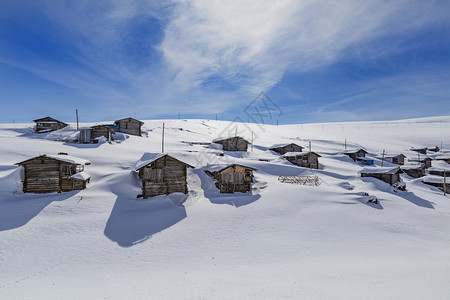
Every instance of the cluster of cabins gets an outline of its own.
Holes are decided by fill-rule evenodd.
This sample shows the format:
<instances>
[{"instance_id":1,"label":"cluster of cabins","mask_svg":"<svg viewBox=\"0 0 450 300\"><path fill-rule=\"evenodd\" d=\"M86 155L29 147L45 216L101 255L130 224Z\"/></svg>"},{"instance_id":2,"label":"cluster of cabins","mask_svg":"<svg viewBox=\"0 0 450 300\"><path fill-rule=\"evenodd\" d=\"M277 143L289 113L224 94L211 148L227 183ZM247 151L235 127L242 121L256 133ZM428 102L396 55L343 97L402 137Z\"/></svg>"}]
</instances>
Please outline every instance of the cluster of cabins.
<instances>
[{"instance_id":1,"label":"cluster of cabins","mask_svg":"<svg viewBox=\"0 0 450 300\"><path fill-rule=\"evenodd\" d=\"M90 181L90 177L83 168L91 162L63 153L56 155L43 155L18 163L24 170L23 191L35 193L60 192L85 189ZM411 149L419 154L417 159L410 159L405 163L406 156L401 154L381 156L381 161L399 166L374 167L374 159L366 157L367 151L363 149L347 150L343 153L356 162L365 166L360 172L361 177L374 177L392 185L401 181L400 174L405 173L416 178L425 176L426 168L429 174L422 182L442 188L445 180L437 180L435 176L443 177L445 173L450 171L450 157L439 155L435 157L435 162L420 149ZM155 154L145 153L137 163L135 168L141 182L142 194L144 198L175 193L188 193L187 180L187 169L193 166L174 157L163 153ZM222 193L246 192L251 191L255 168L239 164L206 166L204 172L213 179L218 190ZM318 169L320 155L311 151L302 152L305 148L294 143L272 145L268 149L281 156L293 164L303 168ZM143 122L130 118L124 118L110 125L97 125L89 128L91 139L101 136L110 137L112 132L118 131L130 134L141 135L141 127ZM224 151L247 151L250 142L239 136L217 139L212 142L220 145ZM48 117L36 121L36 132L46 132L66 127L68 125Z\"/></svg>"},{"instance_id":2,"label":"cluster of cabins","mask_svg":"<svg viewBox=\"0 0 450 300\"><path fill-rule=\"evenodd\" d=\"M97 143L99 139L104 138L109 142L113 140L113 134L119 132L138 136L142 136L142 126L145 122L129 117L114 121L114 124L104 124L96 125L86 128L81 128L78 140L79 143ZM44 117L44 118L33 120L36 124L35 131L37 133L44 133L58 130L69 126L68 124L50 117Z\"/></svg>"}]
</instances>

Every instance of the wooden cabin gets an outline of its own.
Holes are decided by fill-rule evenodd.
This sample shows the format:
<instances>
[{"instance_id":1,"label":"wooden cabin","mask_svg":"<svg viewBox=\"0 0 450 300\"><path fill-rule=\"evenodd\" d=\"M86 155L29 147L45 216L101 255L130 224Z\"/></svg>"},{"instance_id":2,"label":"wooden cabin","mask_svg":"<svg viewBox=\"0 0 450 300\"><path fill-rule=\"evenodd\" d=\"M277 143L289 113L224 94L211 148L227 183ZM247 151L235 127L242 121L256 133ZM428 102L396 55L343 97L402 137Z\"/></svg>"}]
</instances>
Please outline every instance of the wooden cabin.
<instances>
[{"instance_id":1,"label":"wooden cabin","mask_svg":"<svg viewBox=\"0 0 450 300\"><path fill-rule=\"evenodd\" d=\"M444 190L444 185L446 186L446 190L447 192L450 191L450 183L448 179L441 176L433 175L427 175L429 176L425 176L422 180L422 182L428 185L435 186L433 187L438 187L439 189Z\"/></svg>"},{"instance_id":2,"label":"wooden cabin","mask_svg":"<svg viewBox=\"0 0 450 300\"><path fill-rule=\"evenodd\" d=\"M419 178L425 176L425 165L421 163L411 163L401 166L401 170L405 173L414 178Z\"/></svg>"},{"instance_id":3,"label":"wooden cabin","mask_svg":"<svg viewBox=\"0 0 450 300\"><path fill-rule=\"evenodd\" d=\"M223 148L224 151L247 151L248 147L248 144L250 144L250 142L241 137L237 136L236 137L224 138L220 138L213 140L213 143L221 144Z\"/></svg>"},{"instance_id":4,"label":"wooden cabin","mask_svg":"<svg viewBox=\"0 0 450 300\"><path fill-rule=\"evenodd\" d=\"M365 157L356 157L356 162L357 162L362 165L373 166L374 164L374 159L369 158Z\"/></svg>"},{"instance_id":5,"label":"wooden cabin","mask_svg":"<svg viewBox=\"0 0 450 300\"><path fill-rule=\"evenodd\" d=\"M360 171L361 177L373 177L383 181L391 185L395 184L401 180L400 176L401 172L400 167L366 167Z\"/></svg>"},{"instance_id":6,"label":"wooden cabin","mask_svg":"<svg viewBox=\"0 0 450 300\"><path fill-rule=\"evenodd\" d=\"M344 151L344 154L348 155L351 158L356 162L358 157L365 157L365 156L368 152L363 149L359 149L355 150L348 150Z\"/></svg>"},{"instance_id":7,"label":"wooden cabin","mask_svg":"<svg viewBox=\"0 0 450 300\"><path fill-rule=\"evenodd\" d=\"M285 154L284 155L285 159L294 164L298 166L303 167L314 169L318 169L319 165L318 158L322 156L314 152L289 152Z\"/></svg>"},{"instance_id":8,"label":"wooden cabin","mask_svg":"<svg viewBox=\"0 0 450 300\"><path fill-rule=\"evenodd\" d=\"M238 192L245 193L251 191L251 185L253 181L253 171L256 171L256 169L250 167L237 164L231 164L233 165L210 167L205 172L216 180L216 187L219 189L220 193L231 193Z\"/></svg>"},{"instance_id":9,"label":"wooden cabin","mask_svg":"<svg viewBox=\"0 0 450 300\"><path fill-rule=\"evenodd\" d=\"M142 129L141 129L144 123L144 122L135 119L130 117L118 120L115 121L115 125L118 126L118 131L124 133L139 136L143 135L142 134Z\"/></svg>"},{"instance_id":10,"label":"wooden cabin","mask_svg":"<svg viewBox=\"0 0 450 300\"><path fill-rule=\"evenodd\" d=\"M142 184L142 194L143 198L153 197L159 195L166 195L178 192L187 194L188 190L187 185L187 168L194 168L194 167L167 154L163 154L145 153L135 167Z\"/></svg>"},{"instance_id":11,"label":"wooden cabin","mask_svg":"<svg viewBox=\"0 0 450 300\"><path fill-rule=\"evenodd\" d=\"M432 161L432 165L428 170L431 175L445 176L450 177L450 164L449 164L444 161Z\"/></svg>"},{"instance_id":12,"label":"wooden cabin","mask_svg":"<svg viewBox=\"0 0 450 300\"><path fill-rule=\"evenodd\" d=\"M55 131L64 128L68 126L68 124L55 119L47 116L43 118L34 120L35 124L36 122L36 127L35 132L40 133Z\"/></svg>"},{"instance_id":13,"label":"wooden cabin","mask_svg":"<svg viewBox=\"0 0 450 300\"><path fill-rule=\"evenodd\" d=\"M394 164L400 165L404 165L404 161L406 157L405 155L401 154L398 154L394 155L388 155L384 156L384 158L381 156L378 158L381 159L384 161Z\"/></svg>"},{"instance_id":14,"label":"wooden cabin","mask_svg":"<svg viewBox=\"0 0 450 300\"><path fill-rule=\"evenodd\" d=\"M429 157L425 157L421 158L417 158L407 159L411 162L421 163L424 164L424 165L426 169L430 168L432 163L432 159Z\"/></svg>"},{"instance_id":15,"label":"wooden cabin","mask_svg":"<svg viewBox=\"0 0 450 300\"><path fill-rule=\"evenodd\" d=\"M413 147L409 150L413 151L418 152L418 153L426 155L427 153L427 148L415 148Z\"/></svg>"},{"instance_id":16,"label":"wooden cabin","mask_svg":"<svg viewBox=\"0 0 450 300\"><path fill-rule=\"evenodd\" d=\"M303 152L301 151L305 148L294 143L290 143L288 144L276 144L269 148L269 150L279 153L281 155L283 155L289 152Z\"/></svg>"},{"instance_id":17,"label":"wooden cabin","mask_svg":"<svg viewBox=\"0 0 450 300\"><path fill-rule=\"evenodd\" d=\"M84 170L84 166L90 164L89 161L62 153L55 155L42 155L16 164L24 168L23 192L28 193L39 193L62 192L85 189L90 181L90 177Z\"/></svg>"},{"instance_id":18,"label":"wooden cabin","mask_svg":"<svg viewBox=\"0 0 450 300\"><path fill-rule=\"evenodd\" d=\"M450 164L450 154L439 154L441 155L437 155L435 158L435 160L441 161L445 161L446 163Z\"/></svg>"},{"instance_id":19,"label":"wooden cabin","mask_svg":"<svg viewBox=\"0 0 450 300\"><path fill-rule=\"evenodd\" d=\"M441 149L437 146L431 148L427 148L428 151L435 152L439 152L440 150Z\"/></svg>"},{"instance_id":20,"label":"wooden cabin","mask_svg":"<svg viewBox=\"0 0 450 300\"><path fill-rule=\"evenodd\" d=\"M97 125L90 127L91 129L91 137L90 137L92 142L98 142L98 138L102 137L102 136L106 138L109 143L113 140L113 134L115 133L114 128L113 130L114 125L104 124L101 125Z\"/></svg>"}]
</instances>

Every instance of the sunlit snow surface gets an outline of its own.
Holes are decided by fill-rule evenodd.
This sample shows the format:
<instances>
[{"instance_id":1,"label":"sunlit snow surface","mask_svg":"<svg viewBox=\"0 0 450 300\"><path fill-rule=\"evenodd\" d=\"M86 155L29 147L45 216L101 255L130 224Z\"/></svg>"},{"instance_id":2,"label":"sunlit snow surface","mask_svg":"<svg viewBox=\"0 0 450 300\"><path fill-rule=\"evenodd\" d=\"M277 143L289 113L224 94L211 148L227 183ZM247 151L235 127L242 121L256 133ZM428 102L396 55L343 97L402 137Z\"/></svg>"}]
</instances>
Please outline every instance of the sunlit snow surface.
<instances>
[{"instance_id":1,"label":"sunlit snow surface","mask_svg":"<svg viewBox=\"0 0 450 300\"><path fill-rule=\"evenodd\" d=\"M75 124L56 132L35 135L32 124L0 124L0 299L265 299L448 299L450 292L450 197L444 197L442 191L402 174L407 190L396 192L388 185L376 179L358 177L362 168L343 153L345 149L365 148L378 167L383 149L389 154L403 153L409 158L418 158L409 148L443 146L445 152L428 155L450 155L450 116L405 121L284 125L233 124L224 121L188 120L144 121L145 137L119 135L116 142L85 145L70 143L76 137ZM22 169L14 164L42 154L56 155L60 151L92 162L84 169L92 178L87 190L42 195L21 193ZM165 151L196 168L188 170L189 193L136 199L141 192L135 166L144 153L157 153L161 151L162 122L165 122ZM252 192L245 194L220 194L204 170L209 166L237 163L257 169ZM321 155L319 170L304 169L293 165L266 148L276 143L296 143ZM253 142L248 152L227 152L222 156L220 147L204 144L229 132L237 133L251 142L252 134ZM278 175L318 175L320 186L303 186L279 182ZM364 193L376 196L380 204L368 204ZM385 162L384 167L395 166Z\"/></svg>"}]
</instances>

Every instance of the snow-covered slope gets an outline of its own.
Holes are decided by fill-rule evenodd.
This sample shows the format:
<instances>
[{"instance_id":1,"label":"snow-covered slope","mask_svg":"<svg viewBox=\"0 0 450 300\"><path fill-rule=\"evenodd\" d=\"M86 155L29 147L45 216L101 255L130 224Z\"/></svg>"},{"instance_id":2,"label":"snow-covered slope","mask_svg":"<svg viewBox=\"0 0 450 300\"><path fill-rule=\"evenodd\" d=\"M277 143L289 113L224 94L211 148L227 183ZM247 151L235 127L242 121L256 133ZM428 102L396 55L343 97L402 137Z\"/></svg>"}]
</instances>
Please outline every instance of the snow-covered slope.
<instances>
[{"instance_id":1,"label":"snow-covered slope","mask_svg":"<svg viewBox=\"0 0 450 300\"><path fill-rule=\"evenodd\" d=\"M410 158L418 156L409 148L438 146L450 150L450 117L383 122L335 123L273 126L204 120L171 120L145 121L145 137L122 135L112 144L81 145L67 142L76 138L75 124L56 132L35 135L32 124L0 124L0 299L146 299L150 298L201 299L215 298L238 299L282 298L317 299L448 299L450 292L450 199L437 189L405 175L406 191L396 191L390 186L376 179L359 177L360 166L343 153L346 144L347 149L364 147L380 167L380 153L403 153ZM63 152L91 161L85 170L93 179L87 190L41 195L21 192L21 169L13 164L39 155ZM188 171L189 196L179 194L143 199L135 198L141 192L134 166L144 153L161 152L161 134L164 121L167 152L196 167ZM203 170L207 166L226 163L240 163L257 169L252 192L245 194L220 194ZM274 144L296 142L321 155L319 171L296 167L266 148ZM237 133L253 142L247 153L223 153L216 145L204 145L219 136ZM279 182L278 175L318 175L320 186L303 186ZM380 204L368 204L364 193L376 196ZM385 162L383 166L395 166Z\"/></svg>"}]
</instances>

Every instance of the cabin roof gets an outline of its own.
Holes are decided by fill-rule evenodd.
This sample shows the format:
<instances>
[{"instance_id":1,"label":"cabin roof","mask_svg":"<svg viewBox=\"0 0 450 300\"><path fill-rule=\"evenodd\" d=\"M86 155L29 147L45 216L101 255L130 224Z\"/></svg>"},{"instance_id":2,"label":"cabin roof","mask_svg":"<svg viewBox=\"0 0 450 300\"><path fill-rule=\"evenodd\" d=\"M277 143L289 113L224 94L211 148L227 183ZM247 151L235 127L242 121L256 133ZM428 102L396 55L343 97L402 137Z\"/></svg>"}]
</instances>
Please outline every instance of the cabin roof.
<instances>
[{"instance_id":1,"label":"cabin roof","mask_svg":"<svg viewBox=\"0 0 450 300\"><path fill-rule=\"evenodd\" d=\"M357 160L372 161L374 161L374 159L366 157L356 157Z\"/></svg>"},{"instance_id":2,"label":"cabin roof","mask_svg":"<svg viewBox=\"0 0 450 300\"><path fill-rule=\"evenodd\" d=\"M422 182L437 183L444 183L444 178L443 176L435 175L429 175L422 177ZM449 180L446 180L446 184L450 184L448 181Z\"/></svg>"},{"instance_id":3,"label":"cabin roof","mask_svg":"<svg viewBox=\"0 0 450 300\"><path fill-rule=\"evenodd\" d=\"M216 143L222 141L228 140L231 139L237 138L241 139L245 141L249 144L251 144L250 142L243 138L239 136L234 136L236 137L220 137L216 138L211 142Z\"/></svg>"},{"instance_id":4,"label":"cabin roof","mask_svg":"<svg viewBox=\"0 0 450 300\"><path fill-rule=\"evenodd\" d=\"M386 154L385 153L384 158L394 158L401 157L405 158L407 157L403 154ZM381 155L380 153L378 157L377 155L377 158L382 159L383 157L382 153Z\"/></svg>"},{"instance_id":5,"label":"cabin roof","mask_svg":"<svg viewBox=\"0 0 450 300\"><path fill-rule=\"evenodd\" d=\"M15 164L19 165L23 165L28 163L36 159L45 158L45 157L56 160L66 162L72 164L83 165L87 165L91 162L85 159L84 159L69 155L64 155L60 154L56 155L48 155L45 154L38 156Z\"/></svg>"},{"instance_id":6,"label":"cabin roof","mask_svg":"<svg viewBox=\"0 0 450 300\"><path fill-rule=\"evenodd\" d=\"M415 163L409 163L399 167L403 170L412 170L417 169L424 168L424 164L423 164L419 162Z\"/></svg>"},{"instance_id":7,"label":"cabin roof","mask_svg":"<svg viewBox=\"0 0 450 300\"><path fill-rule=\"evenodd\" d=\"M205 169L211 172L220 172L230 167L236 166L240 166L244 168L249 169L253 171L255 171L258 169L254 168L240 164L229 164L227 165L219 164L217 165L208 165Z\"/></svg>"},{"instance_id":8,"label":"cabin roof","mask_svg":"<svg viewBox=\"0 0 450 300\"><path fill-rule=\"evenodd\" d=\"M450 153L448 154L440 154L436 156L435 157L436 160L445 160L450 159Z\"/></svg>"},{"instance_id":9,"label":"cabin roof","mask_svg":"<svg viewBox=\"0 0 450 300\"><path fill-rule=\"evenodd\" d=\"M342 153L347 154L354 154L360 151L362 151L366 153L366 154L369 153L365 150L361 148L358 149L346 150Z\"/></svg>"},{"instance_id":10,"label":"cabin roof","mask_svg":"<svg viewBox=\"0 0 450 300\"><path fill-rule=\"evenodd\" d=\"M37 123L61 123L67 125L68 125L67 123L60 121L51 117L48 116L46 117L34 120L33 121Z\"/></svg>"},{"instance_id":11,"label":"cabin roof","mask_svg":"<svg viewBox=\"0 0 450 300\"><path fill-rule=\"evenodd\" d=\"M141 124L143 124L145 123L141 121L133 118L131 117L126 117L128 118L123 118L115 121L115 122L119 122L125 120L130 120L138 122Z\"/></svg>"},{"instance_id":12,"label":"cabin roof","mask_svg":"<svg viewBox=\"0 0 450 300\"><path fill-rule=\"evenodd\" d=\"M423 162L427 160L432 160L432 158L425 156L418 158L412 158L408 159L408 161L415 162Z\"/></svg>"},{"instance_id":13,"label":"cabin roof","mask_svg":"<svg viewBox=\"0 0 450 300\"><path fill-rule=\"evenodd\" d=\"M284 157L301 156L305 156L311 154L312 154L318 157L320 157L322 156L316 153L311 151L312 152L288 152L283 155Z\"/></svg>"},{"instance_id":14,"label":"cabin roof","mask_svg":"<svg viewBox=\"0 0 450 300\"><path fill-rule=\"evenodd\" d=\"M69 177L76 179L79 179L84 181L90 178L91 176L85 172L83 171L84 172L80 172L75 174Z\"/></svg>"},{"instance_id":15,"label":"cabin roof","mask_svg":"<svg viewBox=\"0 0 450 300\"><path fill-rule=\"evenodd\" d=\"M275 144L268 148L269 150L278 148L285 147L291 145L295 145L302 148L303 150L304 148L304 147L299 145L295 143L284 143L280 144Z\"/></svg>"},{"instance_id":16,"label":"cabin roof","mask_svg":"<svg viewBox=\"0 0 450 300\"><path fill-rule=\"evenodd\" d=\"M432 162L432 166L427 170L432 171L445 171L450 173L450 164L446 163L445 161L433 160Z\"/></svg>"},{"instance_id":17,"label":"cabin roof","mask_svg":"<svg viewBox=\"0 0 450 300\"><path fill-rule=\"evenodd\" d=\"M135 170L139 170L144 167L158 160L163 157L167 156L178 161L179 162L187 166L187 167L194 168L193 166L182 161L171 155L164 153L144 153L140 160L136 163Z\"/></svg>"},{"instance_id":18,"label":"cabin roof","mask_svg":"<svg viewBox=\"0 0 450 300\"><path fill-rule=\"evenodd\" d=\"M400 172L400 167L365 167L367 168L363 168L359 173L364 174L385 174L392 175L396 174Z\"/></svg>"}]
</instances>

